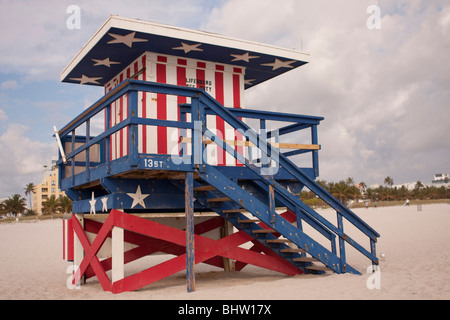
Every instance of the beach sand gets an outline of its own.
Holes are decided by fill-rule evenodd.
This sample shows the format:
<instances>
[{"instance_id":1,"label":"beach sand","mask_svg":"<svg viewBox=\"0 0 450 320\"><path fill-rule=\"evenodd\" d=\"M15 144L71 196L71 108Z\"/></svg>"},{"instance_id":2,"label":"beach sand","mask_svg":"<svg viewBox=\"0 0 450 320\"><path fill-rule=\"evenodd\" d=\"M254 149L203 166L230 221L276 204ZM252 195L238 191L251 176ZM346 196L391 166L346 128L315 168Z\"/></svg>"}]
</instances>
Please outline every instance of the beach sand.
<instances>
[{"instance_id":1,"label":"beach sand","mask_svg":"<svg viewBox=\"0 0 450 320\"><path fill-rule=\"evenodd\" d=\"M62 220L0 224L0 299L68 299L73 300L84 299L189 300L256 300L343 299L347 300L410 299L450 299L450 205L445 204L424 205L421 212L416 206L404 207L385 207L353 210L360 217L381 234L377 244L378 257L382 252L385 257L381 259L379 273L375 275L366 273L371 264L369 260L351 249L347 249L348 263L361 272L361 276L352 274L300 275L291 277L249 265L240 272L225 272L221 269L201 264L196 267L196 291L190 294L186 292L185 273L181 272L137 291L115 295L103 291L96 278L89 279L80 289L69 290L66 284L69 275L66 270L72 264L62 260ZM155 264L168 258L165 256L151 256L126 266L126 272L133 273L142 269L148 263ZM369 242L367 238L360 237L348 227L347 233L358 241ZM330 210L320 210L323 215L332 217L336 215Z\"/></svg>"}]
</instances>

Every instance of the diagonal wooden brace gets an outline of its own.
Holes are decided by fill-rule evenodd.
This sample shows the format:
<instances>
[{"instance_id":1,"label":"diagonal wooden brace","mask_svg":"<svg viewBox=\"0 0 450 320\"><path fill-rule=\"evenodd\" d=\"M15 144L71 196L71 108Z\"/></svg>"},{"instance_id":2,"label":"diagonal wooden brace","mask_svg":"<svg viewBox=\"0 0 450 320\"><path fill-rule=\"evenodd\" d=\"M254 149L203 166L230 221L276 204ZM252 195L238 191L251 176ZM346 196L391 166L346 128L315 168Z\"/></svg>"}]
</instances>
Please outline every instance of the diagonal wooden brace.
<instances>
[{"instance_id":1,"label":"diagonal wooden brace","mask_svg":"<svg viewBox=\"0 0 450 320\"><path fill-rule=\"evenodd\" d=\"M80 279L86 272L90 266L97 277L103 289L115 293L120 293L126 291L133 291L167 277L186 268L186 255L185 250L178 250L179 256L130 276L112 283L109 279L103 266L96 255L114 226L145 237L157 240L161 243L169 243L182 248L186 246L186 232L117 211L112 210L107 219L100 229L94 241L90 243L79 221L74 222L74 229L86 253L81 265L75 274L75 279ZM243 232L238 232L219 240L213 240L199 235L195 235L196 248L195 253L195 264L207 261L217 256L221 256L286 274L291 275L298 275L298 268L278 256L267 255L238 247L253 239Z\"/></svg>"}]
</instances>

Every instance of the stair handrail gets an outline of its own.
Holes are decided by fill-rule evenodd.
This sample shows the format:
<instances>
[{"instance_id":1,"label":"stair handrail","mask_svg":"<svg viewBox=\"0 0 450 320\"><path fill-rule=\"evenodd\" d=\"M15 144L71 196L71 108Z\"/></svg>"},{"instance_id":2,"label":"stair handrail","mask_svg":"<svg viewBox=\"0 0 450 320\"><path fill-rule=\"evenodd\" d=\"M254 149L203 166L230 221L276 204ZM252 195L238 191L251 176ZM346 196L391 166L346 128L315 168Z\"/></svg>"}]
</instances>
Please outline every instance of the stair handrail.
<instances>
[{"instance_id":1,"label":"stair handrail","mask_svg":"<svg viewBox=\"0 0 450 320\"><path fill-rule=\"evenodd\" d=\"M347 215L354 219L355 224L361 231L365 230L367 231L366 235L376 238L380 236L377 232L345 206L338 201L326 190L307 176L294 164L269 143L262 139L258 139L259 135L255 131L225 108L216 100L207 93L203 91L200 97L200 101L213 110L217 115L221 117L235 129L243 129L249 136L246 137L262 151L267 150L267 154L277 154L278 159L279 165L288 171L294 177L300 175L302 179L298 179L308 183L304 185L313 192L322 197L325 202L337 211L347 217Z\"/></svg>"}]
</instances>

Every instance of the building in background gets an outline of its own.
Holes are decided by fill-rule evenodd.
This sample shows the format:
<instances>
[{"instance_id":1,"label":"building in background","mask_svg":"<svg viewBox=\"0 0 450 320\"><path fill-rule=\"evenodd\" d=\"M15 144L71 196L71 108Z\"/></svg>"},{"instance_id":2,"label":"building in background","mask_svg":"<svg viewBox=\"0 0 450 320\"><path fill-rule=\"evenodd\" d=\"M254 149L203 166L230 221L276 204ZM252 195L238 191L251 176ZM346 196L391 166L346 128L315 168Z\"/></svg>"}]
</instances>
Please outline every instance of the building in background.
<instances>
[{"instance_id":1,"label":"building in background","mask_svg":"<svg viewBox=\"0 0 450 320\"><path fill-rule=\"evenodd\" d=\"M58 177L59 171L58 166L55 165L57 161L53 161L52 166L50 171L44 171L44 177L41 184L36 185L33 195L33 211L37 214L42 214L43 205L50 197L54 195L57 200L60 196L65 196L65 193L58 188Z\"/></svg>"}]
</instances>

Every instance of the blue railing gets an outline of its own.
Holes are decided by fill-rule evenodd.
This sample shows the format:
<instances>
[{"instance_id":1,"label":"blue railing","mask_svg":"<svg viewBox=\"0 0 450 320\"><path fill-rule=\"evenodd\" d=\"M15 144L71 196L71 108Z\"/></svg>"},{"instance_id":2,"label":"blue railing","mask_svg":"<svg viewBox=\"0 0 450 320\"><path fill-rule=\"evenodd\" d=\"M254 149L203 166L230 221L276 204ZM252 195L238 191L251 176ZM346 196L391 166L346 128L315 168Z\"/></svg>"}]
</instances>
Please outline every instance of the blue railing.
<instances>
[{"instance_id":1,"label":"blue railing","mask_svg":"<svg viewBox=\"0 0 450 320\"><path fill-rule=\"evenodd\" d=\"M126 80L59 131L59 135L63 145L63 151L68 162L64 164L60 158L61 171L61 179L64 188L78 186L111 174L117 174L140 166L142 155L138 151L138 126L151 126L175 128L193 131L195 137L198 132L195 128L196 116L187 122L187 114L192 113L192 106L197 105L201 106L203 118L214 113L201 102L203 96L208 95L203 90L135 80ZM294 144L295 150L285 152L284 155L290 157L311 152L311 166L305 169L311 177L316 178L319 174L318 152L320 148L317 137L317 127L324 118L316 117L241 109L233 109L225 108L227 112L241 119L251 119L259 122L260 130L264 132L267 139L281 139L285 136L309 128L311 137L311 144L303 145ZM180 121L176 121L142 118L138 117L138 92L149 92L186 97L191 99L191 105L179 105ZM111 111L110 104L127 94L129 103L128 116L120 123L111 127L108 120L105 124L105 131L94 137L91 136L91 119L102 112L106 113L105 118L109 120ZM111 160L110 148L111 136L128 127L128 155L119 160ZM198 158L198 144L193 144L189 162L184 157L181 166L167 160L164 170L187 171L195 169L184 164L197 164L204 159ZM247 146L252 163L267 166L268 160L264 151L259 158L251 155L251 147ZM266 128L268 121L291 123L275 130L270 130ZM174 155L154 155L158 158L165 159ZM123 163L123 165L111 166L111 162ZM77 131L84 126L84 136ZM180 141L181 145L186 147L189 143ZM179 155L186 157L185 153ZM69 171L64 169L70 167ZM185 132L184 137L188 137Z\"/></svg>"},{"instance_id":2,"label":"blue railing","mask_svg":"<svg viewBox=\"0 0 450 320\"><path fill-rule=\"evenodd\" d=\"M174 171L204 171L207 160L203 156L208 143L217 144L241 163L247 171L258 178L258 182L269 189L273 188L278 201L295 213L301 213L308 220L320 225L339 237L339 257L345 262L345 242L349 243L374 263L379 263L376 255L375 244L379 234L350 210L339 202L326 190L314 181L318 174L318 150L317 127L324 118L316 117L241 109L232 109L226 108L202 90L198 89L128 79L81 114L59 132L67 162L59 161L61 186L63 190L86 185L96 180L132 170L151 169ZM177 155L166 155L151 155L152 162L157 161L162 166L148 167L149 155L139 153L138 144L138 126L156 126L176 128L180 129L181 152ZM180 121L150 119L138 117L138 92L148 92L187 97L191 99L190 105L179 105ZM287 178L297 180L322 199L337 212L337 227L292 194L277 181L274 170L280 170ZM106 112L106 119L110 118L111 104L121 97L128 94L128 117L120 123L111 127L107 121L103 132L95 137L91 136L91 119L102 111ZM213 115L221 118L244 137L243 144L246 148L256 148L256 155L250 151L245 155L237 151L234 145L215 134L208 128L207 115ZM280 142L273 143L267 141L276 136L280 137L306 129L310 129L311 143L307 145L296 145L294 151L280 152ZM110 149L111 136L124 128L128 128L128 155L116 160L111 160ZM343 227L344 218L352 224L370 239L370 250L366 249L345 233ZM311 167L301 169L288 158L303 153L311 153ZM259 134L240 119L251 119L259 121L259 128L264 134ZM289 122L276 130L266 130L267 121ZM85 125L85 136L77 135L77 129ZM188 139L189 130L192 134ZM191 119L187 121L189 113Z\"/></svg>"}]
</instances>

